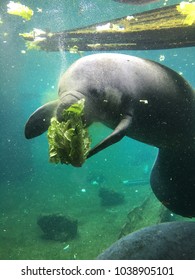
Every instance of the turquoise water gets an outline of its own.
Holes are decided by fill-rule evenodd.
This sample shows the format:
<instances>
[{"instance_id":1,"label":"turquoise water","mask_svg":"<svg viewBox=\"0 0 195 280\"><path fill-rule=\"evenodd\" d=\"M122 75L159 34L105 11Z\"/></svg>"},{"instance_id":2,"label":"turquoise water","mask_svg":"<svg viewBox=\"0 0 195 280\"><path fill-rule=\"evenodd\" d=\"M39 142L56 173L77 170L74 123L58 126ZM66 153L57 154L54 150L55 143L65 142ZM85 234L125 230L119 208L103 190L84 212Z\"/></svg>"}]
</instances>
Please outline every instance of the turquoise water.
<instances>
[{"instance_id":1,"label":"turquoise water","mask_svg":"<svg viewBox=\"0 0 195 280\"><path fill-rule=\"evenodd\" d=\"M60 31L84 26L164 6L165 0L144 6L131 6L109 0L86 0L26 1L21 2L36 11L31 21L25 22L19 17L6 14L6 6L9 1L1 1L0 8L0 16L3 23L0 26L0 53L1 85L0 89L1 101L0 117L1 121L1 140L0 144L1 158L0 189L0 259L93 259L106 248L116 241L127 218L129 211L141 205L150 196L149 175L157 153L157 149L127 138L91 158L80 168L70 166L50 164L48 158L48 146L46 134L31 140L26 140L24 136L24 125L30 114L44 103L57 97L57 86L60 75L76 60L80 58L80 54L71 54L67 52L58 52L30 51L24 52L25 48L24 41L18 35L19 33L28 32L33 28L48 29L52 31ZM194 69L195 48L190 48L148 51L120 51L125 53L151 59L170 67L183 75L195 88ZM64 242L59 242L42 238L42 233L37 223L37 218L42 214L52 214L55 213L62 213L78 220L78 234L75 239ZM126 201L122 204L110 206L102 206L98 193L100 186L123 194ZM95 124L88 130L95 143L104 138L111 130L99 124ZM146 184L127 184L137 180L143 180ZM168 0L167 5L180 2ZM151 209L151 217L155 216L155 210ZM42 13L37 12L37 8L42 8ZM160 205L154 196L155 205ZM174 219L182 219L181 217L174 215ZM148 224L150 224L150 216L148 216ZM85 51L83 55L91 54Z\"/></svg>"}]
</instances>

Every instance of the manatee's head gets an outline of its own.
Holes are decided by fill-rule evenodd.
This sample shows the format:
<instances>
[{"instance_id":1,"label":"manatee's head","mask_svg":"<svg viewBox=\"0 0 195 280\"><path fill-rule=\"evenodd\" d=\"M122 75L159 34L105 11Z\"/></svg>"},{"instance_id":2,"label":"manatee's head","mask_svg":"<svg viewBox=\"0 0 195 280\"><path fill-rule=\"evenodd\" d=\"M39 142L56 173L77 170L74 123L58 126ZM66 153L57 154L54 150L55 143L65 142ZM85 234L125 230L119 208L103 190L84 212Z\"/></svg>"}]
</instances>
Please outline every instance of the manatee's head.
<instances>
[{"instance_id":1,"label":"manatee's head","mask_svg":"<svg viewBox=\"0 0 195 280\"><path fill-rule=\"evenodd\" d=\"M63 114L62 114L64 110L65 109L69 108L72 104L77 103L79 100L84 99L85 99L85 96L79 92L75 91L68 91L70 92L60 93L59 92L60 100L60 101L56 111L56 118L57 118L59 122L63 121Z\"/></svg>"},{"instance_id":2,"label":"manatee's head","mask_svg":"<svg viewBox=\"0 0 195 280\"><path fill-rule=\"evenodd\" d=\"M80 92L72 91L74 92L60 93L59 95L59 99L54 101L49 102L40 107L34 112L33 112L26 123L25 128L25 136L28 140L29 139L36 137L40 135L46 131L50 125L51 118L55 116L56 118L57 116L58 121L62 121L63 119L62 112L73 104L77 102L81 99L85 98L84 95L79 93Z\"/></svg>"}]
</instances>

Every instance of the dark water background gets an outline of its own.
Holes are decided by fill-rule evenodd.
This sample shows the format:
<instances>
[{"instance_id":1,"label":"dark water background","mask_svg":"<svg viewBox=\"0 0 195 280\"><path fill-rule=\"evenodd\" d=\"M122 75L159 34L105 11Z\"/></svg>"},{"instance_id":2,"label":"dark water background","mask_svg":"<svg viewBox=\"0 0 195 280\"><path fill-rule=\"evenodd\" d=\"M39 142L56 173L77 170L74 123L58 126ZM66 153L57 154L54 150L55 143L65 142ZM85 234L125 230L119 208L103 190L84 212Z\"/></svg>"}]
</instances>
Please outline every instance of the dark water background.
<instances>
[{"instance_id":1,"label":"dark water background","mask_svg":"<svg viewBox=\"0 0 195 280\"><path fill-rule=\"evenodd\" d=\"M0 177L0 259L93 259L104 249L117 240L120 231L127 218L128 212L135 207L141 205L151 192L149 184L131 186L124 184L125 180L133 181L142 179L147 182L156 155L157 149L127 138L88 160L81 169L70 166L53 165L48 162L48 147L46 134L29 141L24 138L24 126L27 119L34 110L44 103L57 97L57 85L60 74L69 67L73 61L79 59L79 54L62 53L58 52L54 53L33 51L21 52L25 47L24 41L18 35L19 33L28 32L35 28L43 29L47 28L53 31L60 31L112 19L163 6L166 1L162 1L144 6L131 6L109 0L61 0L51 1L47 0L33 1L22 0L22 3L32 8L36 12L31 21L23 22L22 18L6 14L6 6L9 1L1 1L0 8L0 17L3 22L0 26L0 96L1 100L0 111L0 124L1 138L0 145L1 159L0 166L1 170ZM178 49L149 51L120 51L125 53L159 61L164 56L162 63L179 72L195 87L195 48ZM62 213L78 219L78 238L65 242L57 242L41 238L42 234L37 224L37 217L44 213ZM101 206L98 190L101 186L123 193L125 197L125 203L117 206L109 207ZM108 129L99 124L94 124L90 129L90 133L93 137L95 143L109 133ZM168 0L167 5L180 2ZM42 13L37 13L37 7L42 9ZM88 51L83 55L90 55Z\"/></svg>"}]
</instances>

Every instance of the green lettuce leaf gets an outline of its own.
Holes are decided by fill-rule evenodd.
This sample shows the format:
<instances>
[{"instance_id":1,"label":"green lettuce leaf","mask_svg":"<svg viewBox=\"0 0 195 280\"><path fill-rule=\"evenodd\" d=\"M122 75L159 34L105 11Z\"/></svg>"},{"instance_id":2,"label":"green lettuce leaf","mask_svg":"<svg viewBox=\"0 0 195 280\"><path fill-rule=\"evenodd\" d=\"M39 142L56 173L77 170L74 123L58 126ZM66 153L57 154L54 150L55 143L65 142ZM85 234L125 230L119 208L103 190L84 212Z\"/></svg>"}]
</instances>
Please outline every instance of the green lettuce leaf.
<instances>
[{"instance_id":1,"label":"green lettuce leaf","mask_svg":"<svg viewBox=\"0 0 195 280\"><path fill-rule=\"evenodd\" d=\"M10 1L7 5L7 13L10 14L19 16L28 21L29 20L30 20L34 13L33 10L28 7L24 5L23 5L19 2Z\"/></svg>"},{"instance_id":2,"label":"green lettuce leaf","mask_svg":"<svg viewBox=\"0 0 195 280\"><path fill-rule=\"evenodd\" d=\"M90 149L91 142L89 137L88 132L82 120L83 113L84 107L84 99L79 100L79 101L63 111L63 115L64 121L58 122L55 117L51 119L51 124L48 130L48 134L49 152L50 162L55 163L70 164L74 166L79 167L85 162L87 155Z\"/></svg>"}]
</instances>

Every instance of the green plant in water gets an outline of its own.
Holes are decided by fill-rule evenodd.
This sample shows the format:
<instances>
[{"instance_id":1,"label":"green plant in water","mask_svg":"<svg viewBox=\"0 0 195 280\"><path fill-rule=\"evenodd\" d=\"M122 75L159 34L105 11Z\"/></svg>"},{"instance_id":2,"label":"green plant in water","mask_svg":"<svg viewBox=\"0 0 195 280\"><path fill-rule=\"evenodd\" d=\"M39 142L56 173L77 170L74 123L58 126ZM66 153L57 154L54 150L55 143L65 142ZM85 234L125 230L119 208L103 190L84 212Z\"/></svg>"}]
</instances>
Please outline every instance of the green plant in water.
<instances>
[{"instance_id":1,"label":"green plant in water","mask_svg":"<svg viewBox=\"0 0 195 280\"><path fill-rule=\"evenodd\" d=\"M70 164L76 167L80 167L85 161L90 148L90 144L91 142L89 138L88 132L82 120L83 113L84 107L84 99L81 99L76 103L72 105L67 109L66 108L63 112L64 121L58 122L55 117L51 119L51 124L48 130L49 154L50 162L55 163Z\"/></svg>"},{"instance_id":2,"label":"green plant in water","mask_svg":"<svg viewBox=\"0 0 195 280\"><path fill-rule=\"evenodd\" d=\"M25 42L25 43L27 50L41 50L40 46L38 46L38 42L33 41L31 42L32 41L29 41Z\"/></svg>"},{"instance_id":3,"label":"green plant in water","mask_svg":"<svg viewBox=\"0 0 195 280\"><path fill-rule=\"evenodd\" d=\"M7 5L7 13L13 15L19 16L28 21L29 20L30 20L34 13L33 10L28 7L24 5L23 5L19 2L10 1Z\"/></svg>"},{"instance_id":4,"label":"green plant in water","mask_svg":"<svg viewBox=\"0 0 195 280\"><path fill-rule=\"evenodd\" d=\"M182 15L186 15L186 17L184 21L184 24L191 25L195 23L195 2L190 3L188 2L183 1L179 4L181 5L177 5L177 9Z\"/></svg>"},{"instance_id":5,"label":"green plant in water","mask_svg":"<svg viewBox=\"0 0 195 280\"><path fill-rule=\"evenodd\" d=\"M26 33L28 32L24 33L19 33L19 36L23 37L25 39L33 40L34 38L34 32L32 31L30 32Z\"/></svg>"}]
</instances>

